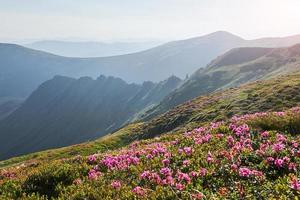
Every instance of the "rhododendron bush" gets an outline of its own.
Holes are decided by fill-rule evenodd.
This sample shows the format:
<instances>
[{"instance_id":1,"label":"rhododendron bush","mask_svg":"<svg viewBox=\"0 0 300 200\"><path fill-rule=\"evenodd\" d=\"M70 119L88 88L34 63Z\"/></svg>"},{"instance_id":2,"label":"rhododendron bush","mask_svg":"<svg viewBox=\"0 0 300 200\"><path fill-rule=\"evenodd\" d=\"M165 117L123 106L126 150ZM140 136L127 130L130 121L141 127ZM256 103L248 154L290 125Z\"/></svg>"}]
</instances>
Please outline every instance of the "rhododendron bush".
<instances>
[{"instance_id":1,"label":"rhododendron bush","mask_svg":"<svg viewBox=\"0 0 300 200\"><path fill-rule=\"evenodd\" d=\"M81 166L76 168L76 175L72 183L65 184L61 180L55 189L58 197L65 199L202 199L225 199L229 198L238 199L294 199L300 195L300 176L299 172L300 158L300 108L294 108L285 112L261 113L233 117L230 121L222 122L217 122L185 132L179 135L168 134L154 139L135 142L125 148L100 154L94 154L86 158L76 158L61 162ZM6 195L32 195L38 197L44 194L38 189L33 192L26 192L25 182L21 182L20 194L9 194L12 189L6 189ZM17 176L14 172L4 171L1 174L3 180L1 184L8 188L8 182L12 183Z\"/></svg>"}]
</instances>

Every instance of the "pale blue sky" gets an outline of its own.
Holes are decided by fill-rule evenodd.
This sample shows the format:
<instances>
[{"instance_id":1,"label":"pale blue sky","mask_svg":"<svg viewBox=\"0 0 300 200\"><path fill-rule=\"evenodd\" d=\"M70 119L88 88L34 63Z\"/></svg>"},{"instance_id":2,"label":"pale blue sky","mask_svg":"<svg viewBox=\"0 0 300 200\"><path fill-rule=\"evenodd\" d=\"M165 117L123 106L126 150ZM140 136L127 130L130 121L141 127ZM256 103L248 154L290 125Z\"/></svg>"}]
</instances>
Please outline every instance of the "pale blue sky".
<instances>
[{"instance_id":1,"label":"pale blue sky","mask_svg":"<svg viewBox=\"0 0 300 200\"><path fill-rule=\"evenodd\" d=\"M0 0L0 41L8 40L35 39L79 38L89 40L97 40L106 41L155 39L170 40L187 38L201 35L219 30L225 30L249 39L260 37L281 36L300 34L300 0Z\"/></svg>"}]
</instances>

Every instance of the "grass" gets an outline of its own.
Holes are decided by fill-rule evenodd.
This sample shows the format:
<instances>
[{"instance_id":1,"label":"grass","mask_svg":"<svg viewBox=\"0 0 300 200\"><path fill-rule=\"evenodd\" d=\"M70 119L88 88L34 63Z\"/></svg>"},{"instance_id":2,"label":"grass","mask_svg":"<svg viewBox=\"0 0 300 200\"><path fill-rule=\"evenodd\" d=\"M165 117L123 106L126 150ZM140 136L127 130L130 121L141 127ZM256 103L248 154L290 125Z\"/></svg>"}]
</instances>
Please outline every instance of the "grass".
<instances>
[{"instance_id":1,"label":"grass","mask_svg":"<svg viewBox=\"0 0 300 200\"><path fill-rule=\"evenodd\" d=\"M300 162L300 125L300 106L283 112L256 113L233 118L224 122L213 123L182 133L166 134L156 138L135 142L122 148L91 155L87 157L74 157L42 163L36 168L25 167L17 168L13 167L0 172L0 199L7 199L125 199L275 199L297 199L300 194L300 176L298 169Z\"/></svg>"},{"instance_id":2,"label":"grass","mask_svg":"<svg viewBox=\"0 0 300 200\"><path fill-rule=\"evenodd\" d=\"M104 152L108 150L112 150L127 145L135 140L135 133L139 131L139 127L142 123L135 123L125 127L119 130L113 134L109 134L94 141L84 143L67 147L39 152L30 154L23 156L17 157L0 162L0 168L10 167L20 165L36 165L42 162L48 162L53 160L70 158L70 157L78 155L86 156L92 153L97 153Z\"/></svg>"}]
</instances>

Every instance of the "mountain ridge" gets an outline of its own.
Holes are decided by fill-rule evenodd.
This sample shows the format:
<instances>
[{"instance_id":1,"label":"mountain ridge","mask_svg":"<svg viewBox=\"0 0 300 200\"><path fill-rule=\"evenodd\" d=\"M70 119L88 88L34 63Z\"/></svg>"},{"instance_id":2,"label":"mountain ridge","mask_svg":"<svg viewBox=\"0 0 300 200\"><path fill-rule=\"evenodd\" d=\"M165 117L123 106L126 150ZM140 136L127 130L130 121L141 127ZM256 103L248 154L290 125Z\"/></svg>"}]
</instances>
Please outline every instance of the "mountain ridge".
<instances>
[{"instance_id":1,"label":"mountain ridge","mask_svg":"<svg viewBox=\"0 0 300 200\"><path fill-rule=\"evenodd\" d=\"M200 69L191 75L189 79L184 81L184 83L162 100L160 104L148 111L142 119L147 120L166 111L171 108L184 102L192 99L200 95L204 95L214 91L237 86L241 84L261 79L268 78L284 74L292 73L300 69L300 44L297 44L290 47L280 48L266 48L248 47L233 49L215 59L204 69Z\"/></svg>"},{"instance_id":2,"label":"mountain ridge","mask_svg":"<svg viewBox=\"0 0 300 200\"><path fill-rule=\"evenodd\" d=\"M138 52L157 46L163 42L153 41L152 43L151 41L147 42L105 42L83 41L77 42L73 41L47 40L43 40L21 45L32 49L39 50L66 57L104 57L121 55L133 53Z\"/></svg>"},{"instance_id":3,"label":"mountain ridge","mask_svg":"<svg viewBox=\"0 0 300 200\"><path fill-rule=\"evenodd\" d=\"M248 46L274 46L275 42L271 43L269 42L265 43L264 40L253 42L255 40L246 40L227 32L221 31L199 37L183 40L170 42L141 52L125 55L97 58L69 58L46 53L41 51L35 51L18 46L10 46L10 54L7 49L8 45L0 45L0 60L1 58L0 68L2 75L0 79L0 98L11 96L18 98L25 98L40 84L56 75L61 75L79 78L81 76L91 76L96 79L95 75L102 74L108 76L120 77L126 81L140 83L147 80L158 82L166 79L173 74L183 79L188 74L193 74L198 68L203 68L213 59L217 56L235 47ZM293 37L277 38L272 40L280 40L276 46L285 46L300 42L300 37L294 35ZM36 76L31 75L36 73Z\"/></svg>"},{"instance_id":4,"label":"mountain ridge","mask_svg":"<svg viewBox=\"0 0 300 200\"><path fill-rule=\"evenodd\" d=\"M89 77L82 77L78 79L61 76L56 76L40 85L20 107L0 122L1 142L0 149L2 158L55 147L59 147L78 143L97 138L117 129L129 122L144 109L157 103L180 84L181 80L176 77L171 77L165 81L156 84L149 82L142 85L134 84L129 84L119 78L101 76L96 79Z\"/></svg>"}]
</instances>

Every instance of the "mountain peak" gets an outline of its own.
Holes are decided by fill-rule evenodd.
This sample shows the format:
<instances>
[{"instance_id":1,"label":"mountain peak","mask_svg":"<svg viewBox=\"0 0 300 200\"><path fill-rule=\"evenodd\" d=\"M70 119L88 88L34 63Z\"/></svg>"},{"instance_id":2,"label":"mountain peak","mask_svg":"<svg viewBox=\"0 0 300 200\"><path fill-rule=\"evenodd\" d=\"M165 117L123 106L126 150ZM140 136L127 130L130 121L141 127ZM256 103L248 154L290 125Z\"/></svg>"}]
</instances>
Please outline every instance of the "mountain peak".
<instances>
[{"instance_id":1,"label":"mountain peak","mask_svg":"<svg viewBox=\"0 0 300 200\"><path fill-rule=\"evenodd\" d=\"M178 77L174 75L170 76L167 80L166 78L166 82L181 82L182 80Z\"/></svg>"},{"instance_id":2,"label":"mountain peak","mask_svg":"<svg viewBox=\"0 0 300 200\"><path fill-rule=\"evenodd\" d=\"M211 33L207 35L202 36L202 38L206 38L213 39L218 39L223 41L224 40L228 40L228 39L232 40L232 39L236 40L243 41L244 39L238 36L226 31L217 31L212 33Z\"/></svg>"},{"instance_id":3,"label":"mountain peak","mask_svg":"<svg viewBox=\"0 0 300 200\"><path fill-rule=\"evenodd\" d=\"M209 34L207 35L229 35L239 37L227 31L221 30L218 31L216 31Z\"/></svg>"}]
</instances>

